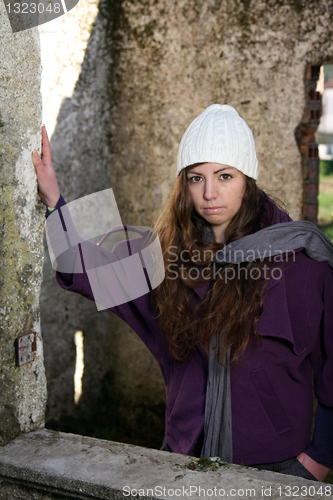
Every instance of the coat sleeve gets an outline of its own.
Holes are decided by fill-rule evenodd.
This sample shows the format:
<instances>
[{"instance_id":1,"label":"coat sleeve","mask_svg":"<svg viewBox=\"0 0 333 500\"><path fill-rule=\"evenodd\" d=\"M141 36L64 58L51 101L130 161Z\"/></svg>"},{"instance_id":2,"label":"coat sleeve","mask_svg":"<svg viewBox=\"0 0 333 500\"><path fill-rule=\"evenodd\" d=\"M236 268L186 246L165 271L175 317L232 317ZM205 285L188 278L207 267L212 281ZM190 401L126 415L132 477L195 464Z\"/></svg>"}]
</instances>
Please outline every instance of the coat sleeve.
<instances>
[{"instance_id":1,"label":"coat sleeve","mask_svg":"<svg viewBox=\"0 0 333 500\"><path fill-rule=\"evenodd\" d=\"M329 468L333 466L333 407L324 405L322 403L318 402L315 421L315 425L313 434L313 438L311 442L304 452L317 462Z\"/></svg>"},{"instance_id":2,"label":"coat sleeve","mask_svg":"<svg viewBox=\"0 0 333 500\"><path fill-rule=\"evenodd\" d=\"M71 245L69 232L63 217L61 208L66 206L66 202L61 194L55 208L52 212L47 209L46 214L47 221L46 230L49 251L53 266L56 270L56 281L61 288L78 293L93 301L94 297L87 274L85 271L81 245ZM75 231L74 225L71 229L72 235Z\"/></svg>"},{"instance_id":3,"label":"coat sleeve","mask_svg":"<svg viewBox=\"0 0 333 500\"><path fill-rule=\"evenodd\" d=\"M333 463L333 270L329 268L325 274L324 284L322 296L323 306L320 341L311 356L311 360L313 367L314 391L318 400L318 404L316 413L315 424L312 441L304 451L308 455L317 462L327 467L332 467Z\"/></svg>"},{"instance_id":4,"label":"coat sleeve","mask_svg":"<svg viewBox=\"0 0 333 500\"><path fill-rule=\"evenodd\" d=\"M129 231L140 232L142 237L128 238L126 226L118 226L107 233L123 231L122 241L117 241L111 252L102 246L83 239L77 232L68 211L65 207L66 203L61 196L56 207L56 212L48 213L47 230L51 259L56 270L56 281L64 289L78 293L94 301L98 310L109 309L121 317L119 306L129 303L150 293L151 289L156 287L164 277L164 267L157 234L148 228L144 230L130 227Z\"/></svg>"},{"instance_id":5,"label":"coat sleeve","mask_svg":"<svg viewBox=\"0 0 333 500\"><path fill-rule=\"evenodd\" d=\"M323 265L325 269L323 283L321 290L321 298L323 306L321 319L320 336L319 341L311 356L311 360L313 368L314 378L314 388L315 394L318 400L325 405L333 407L333 270L327 264Z\"/></svg>"}]
</instances>

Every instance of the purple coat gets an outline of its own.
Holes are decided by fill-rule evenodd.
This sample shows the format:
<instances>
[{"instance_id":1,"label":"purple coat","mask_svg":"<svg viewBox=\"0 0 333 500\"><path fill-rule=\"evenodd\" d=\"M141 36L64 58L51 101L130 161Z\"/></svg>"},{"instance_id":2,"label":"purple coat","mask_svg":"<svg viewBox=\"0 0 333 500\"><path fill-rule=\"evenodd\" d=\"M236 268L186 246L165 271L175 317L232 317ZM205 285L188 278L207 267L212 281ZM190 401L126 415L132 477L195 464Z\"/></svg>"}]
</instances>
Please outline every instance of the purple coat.
<instances>
[{"instance_id":1,"label":"purple coat","mask_svg":"<svg viewBox=\"0 0 333 500\"><path fill-rule=\"evenodd\" d=\"M282 461L297 455L310 444L311 427L313 411L312 375L315 395L323 406L333 407L333 270L326 264L310 259L300 248L283 271L281 279L269 281L263 296L264 311L258 323L257 328L262 337L261 345L252 338L238 362L230 365L232 421L233 462L247 465ZM195 349L184 363L176 360L170 355L168 343L157 323L151 304L150 292L139 298L109 309L124 321L137 333L156 359L164 379L166 391L166 441L174 452L188 454L202 431L204 424L205 395L208 369L207 354L200 348ZM56 278L59 285L64 289L78 293L92 300L94 296L86 273L74 274L72 284L68 286L63 276L58 272ZM208 289L209 283L195 289L192 295L192 307L204 297ZM284 212L274 207L274 223L290 220ZM312 445L312 451L306 451L316 460L322 450L315 450ZM95 244L85 242L89 250L94 251ZM61 197L56 208L60 208L65 202ZM329 458L320 462L330 467Z\"/></svg>"}]
</instances>

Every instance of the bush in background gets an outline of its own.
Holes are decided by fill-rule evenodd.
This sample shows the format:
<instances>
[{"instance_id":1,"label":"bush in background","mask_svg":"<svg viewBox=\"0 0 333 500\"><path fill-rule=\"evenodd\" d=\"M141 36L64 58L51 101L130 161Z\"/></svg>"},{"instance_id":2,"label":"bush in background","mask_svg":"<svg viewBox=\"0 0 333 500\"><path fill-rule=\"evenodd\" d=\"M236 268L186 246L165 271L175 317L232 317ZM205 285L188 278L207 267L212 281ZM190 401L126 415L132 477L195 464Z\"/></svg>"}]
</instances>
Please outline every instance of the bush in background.
<instances>
[{"instance_id":1,"label":"bush in background","mask_svg":"<svg viewBox=\"0 0 333 500\"><path fill-rule=\"evenodd\" d=\"M320 174L325 175L332 175L333 173L333 160L320 160Z\"/></svg>"}]
</instances>

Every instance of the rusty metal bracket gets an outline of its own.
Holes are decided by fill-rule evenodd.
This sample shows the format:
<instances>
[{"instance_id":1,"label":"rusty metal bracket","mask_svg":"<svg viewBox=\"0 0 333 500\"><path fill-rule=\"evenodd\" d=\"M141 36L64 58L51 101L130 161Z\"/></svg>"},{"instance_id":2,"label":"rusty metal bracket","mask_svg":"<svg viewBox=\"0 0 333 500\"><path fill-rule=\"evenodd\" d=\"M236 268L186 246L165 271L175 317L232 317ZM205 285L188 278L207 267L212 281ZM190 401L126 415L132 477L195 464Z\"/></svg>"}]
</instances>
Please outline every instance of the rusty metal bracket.
<instances>
[{"instance_id":1,"label":"rusty metal bracket","mask_svg":"<svg viewBox=\"0 0 333 500\"><path fill-rule=\"evenodd\" d=\"M17 337L16 348L16 357L18 366L22 365L35 360L36 358L36 332L31 332L28 334L21 335Z\"/></svg>"}]
</instances>

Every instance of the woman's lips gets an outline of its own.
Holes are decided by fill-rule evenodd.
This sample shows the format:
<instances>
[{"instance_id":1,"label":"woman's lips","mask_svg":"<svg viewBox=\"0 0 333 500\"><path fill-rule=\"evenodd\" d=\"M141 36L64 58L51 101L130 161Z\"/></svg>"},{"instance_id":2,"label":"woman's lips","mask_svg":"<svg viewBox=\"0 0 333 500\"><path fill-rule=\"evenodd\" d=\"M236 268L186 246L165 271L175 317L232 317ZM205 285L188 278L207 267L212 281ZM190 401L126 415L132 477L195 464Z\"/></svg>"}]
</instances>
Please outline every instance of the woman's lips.
<instances>
[{"instance_id":1,"label":"woman's lips","mask_svg":"<svg viewBox=\"0 0 333 500\"><path fill-rule=\"evenodd\" d=\"M211 214L220 212L222 209L222 207L205 207L204 210L207 214Z\"/></svg>"}]
</instances>

